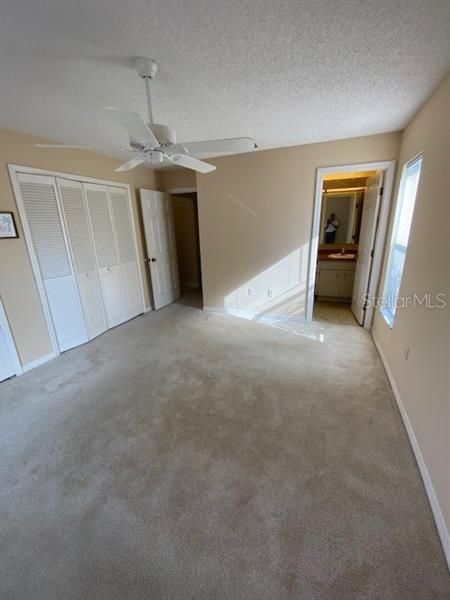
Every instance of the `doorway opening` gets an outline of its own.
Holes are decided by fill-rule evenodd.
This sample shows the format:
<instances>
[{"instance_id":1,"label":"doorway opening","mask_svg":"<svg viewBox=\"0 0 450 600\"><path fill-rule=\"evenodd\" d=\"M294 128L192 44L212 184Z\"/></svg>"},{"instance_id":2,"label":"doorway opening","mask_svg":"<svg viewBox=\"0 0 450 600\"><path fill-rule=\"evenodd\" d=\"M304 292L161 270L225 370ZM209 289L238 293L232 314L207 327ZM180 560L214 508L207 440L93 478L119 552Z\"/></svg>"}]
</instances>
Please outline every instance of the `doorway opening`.
<instances>
[{"instance_id":1,"label":"doorway opening","mask_svg":"<svg viewBox=\"0 0 450 600\"><path fill-rule=\"evenodd\" d=\"M395 161L382 162L320 168L317 175L307 299L307 322L316 319L339 323L356 323L370 330L372 322L375 296L380 276L395 166Z\"/></svg>"},{"instance_id":2,"label":"doorway opening","mask_svg":"<svg viewBox=\"0 0 450 600\"><path fill-rule=\"evenodd\" d=\"M182 303L198 308L203 308L202 291L202 277L200 251L197 194L196 190L188 192L171 192L171 200L178 264L181 298Z\"/></svg>"}]
</instances>

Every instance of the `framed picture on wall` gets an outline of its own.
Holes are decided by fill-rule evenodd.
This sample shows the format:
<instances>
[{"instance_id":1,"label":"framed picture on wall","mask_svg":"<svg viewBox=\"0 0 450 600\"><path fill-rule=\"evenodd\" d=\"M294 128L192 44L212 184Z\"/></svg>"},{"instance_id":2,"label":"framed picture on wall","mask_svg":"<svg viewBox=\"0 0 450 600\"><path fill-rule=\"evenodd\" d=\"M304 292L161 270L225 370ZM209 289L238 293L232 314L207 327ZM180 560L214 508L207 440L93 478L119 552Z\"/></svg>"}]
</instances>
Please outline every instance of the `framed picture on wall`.
<instances>
[{"instance_id":1,"label":"framed picture on wall","mask_svg":"<svg viewBox=\"0 0 450 600\"><path fill-rule=\"evenodd\" d=\"M0 211L0 239L11 238L18 238L18 235L16 227L13 213L11 212Z\"/></svg>"}]
</instances>

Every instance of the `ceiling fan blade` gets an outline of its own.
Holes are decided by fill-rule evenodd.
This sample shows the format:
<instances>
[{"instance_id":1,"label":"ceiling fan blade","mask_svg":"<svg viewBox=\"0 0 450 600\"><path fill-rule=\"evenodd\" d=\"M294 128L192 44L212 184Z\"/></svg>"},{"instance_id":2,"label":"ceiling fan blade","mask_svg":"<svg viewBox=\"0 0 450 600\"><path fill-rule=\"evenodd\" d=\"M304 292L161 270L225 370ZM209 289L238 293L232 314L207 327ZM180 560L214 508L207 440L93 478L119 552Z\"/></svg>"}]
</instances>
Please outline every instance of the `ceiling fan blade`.
<instances>
[{"instance_id":1,"label":"ceiling fan blade","mask_svg":"<svg viewBox=\"0 0 450 600\"><path fill-rule=\"evenodd\" d=\"M257 146L253 139L245 137L243 138L234 138L204 141L181 143L182 146L191 154L198 154L205 155L219 153L238 153L249 152L255 149Z\"/></svg>"},{"instance_id":2,"label":"ceiling fan blade","mask_svg":"<svg viewBox=\"0 0 450 600\"><path fill-rule=\"evenodd\" d=\"M96 146L77 145L59 144L34 144L34 147L38 148L49 149L77 149L86 150L99 153L104 153L111 152L111 149L103 148ZM117 151L130 154L130 153L138 151L131 148L117 148Z\"/></svg>"},{"instance_id":3,"label":"ceiling fan blade","mask_svg":"<svg viewBox=\"0 0 450 600\"><path fill-rule=\"evenodd\" d=\"M149 144L153 147L157 147L160 145L158 140L151 130L138 114L124 111L111 107L107 107L106 110L108 110L113 116L128 132L132 140L145 144Z\"/></svg>"},{"instance_id":4,"label":"ceiling fan blade","mask_svg":"<svg viewBox=\"0 0 450 600\"><path fill-rule=\"evenodd\" d=\"M217 168L215 166L184 154L174 154L172 155L167 155L171 161L177 165L196 171L202 173L208 173L213 171Z\"/></svg>"},{"instance_id":5,"label":"ceiling fan blade","mask_svg":"<svg viewBox=\"0 0 450 600\"><path fill-rule=\"evenodd\" d=\"M77 145L55 144L34 144L34 147L40 148L57 149L78 149L95 150L98 149L91 146L81 145Z\"/></svg>"},{"instance_id":6,"label":"ceiling fan blade","mask_svg":"<svg viewBox=\"0 0 450 600\"><path fill-rule=\"evenodd\" d=\"M137 156L132 158L128 161L121 165L117 168L116 167L115 172L120 172L129 171L133 169L141 164L145 163L147 160L147 155L145 154L140 154Z\"/></svg>"}]
</instances>

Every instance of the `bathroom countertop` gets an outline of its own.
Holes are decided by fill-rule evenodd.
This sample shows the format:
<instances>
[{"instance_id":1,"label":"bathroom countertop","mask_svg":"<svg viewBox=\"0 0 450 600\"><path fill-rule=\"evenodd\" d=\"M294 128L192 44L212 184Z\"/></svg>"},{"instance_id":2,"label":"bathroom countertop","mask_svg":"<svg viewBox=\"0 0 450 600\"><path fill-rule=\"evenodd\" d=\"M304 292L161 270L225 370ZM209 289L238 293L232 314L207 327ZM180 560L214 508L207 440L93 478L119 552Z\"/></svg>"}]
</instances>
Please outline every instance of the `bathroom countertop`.
<instances>
[{"instance_id":1,"label":"bathroom countertop","mask_svg":"<svg viewBox=\"0 0 450 600\"><path fill-rule=\"evenodd\" d=\"M325 251L319 251L318 256L318 261L325 261L348 262L356 262L357 258L357 253L354 251L346 251L349 253L353 253L356 255L352 258L332 258L328 255L333 254L339 254L340 252L341 251L332 250L329 250Z\"/></svg>"}]
</instances>

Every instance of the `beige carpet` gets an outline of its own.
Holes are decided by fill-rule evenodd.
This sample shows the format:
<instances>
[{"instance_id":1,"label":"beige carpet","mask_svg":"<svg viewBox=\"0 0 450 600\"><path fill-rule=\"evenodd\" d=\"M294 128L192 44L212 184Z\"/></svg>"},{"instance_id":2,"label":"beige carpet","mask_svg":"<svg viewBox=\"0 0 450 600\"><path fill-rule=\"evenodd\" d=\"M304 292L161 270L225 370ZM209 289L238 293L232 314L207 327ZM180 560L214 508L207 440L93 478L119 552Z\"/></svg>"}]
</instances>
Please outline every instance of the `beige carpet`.
<instances>
[{"instance_id":1,"label":"beige carpet","mask_svg":"<svg viewBox=\"0 0 450 600\"><path fill-rule=\"evenodd\" d=\"M180 303L132 321L34 371L0 385L0 517L0 597L4 600L223 600L357 600L449 600L450 584L444 558L419 474L384 373L368 334L360 328L316 322L310 329L284 322L279 328L226 316L209 315Z\"/></svg>"},{"instance_id":2,"label":"beige carpet","mask_svg":"<svg viewBox=\"0 0 450 600\"><path fill-rule=\"evenodd\" d=\"M350 305L346 303L334 302L314 301L313 317L317 322L325 324L348 325L353 326L357 324L357 322L353 314L350 309Z\"/></svg>"}]
</instances>

